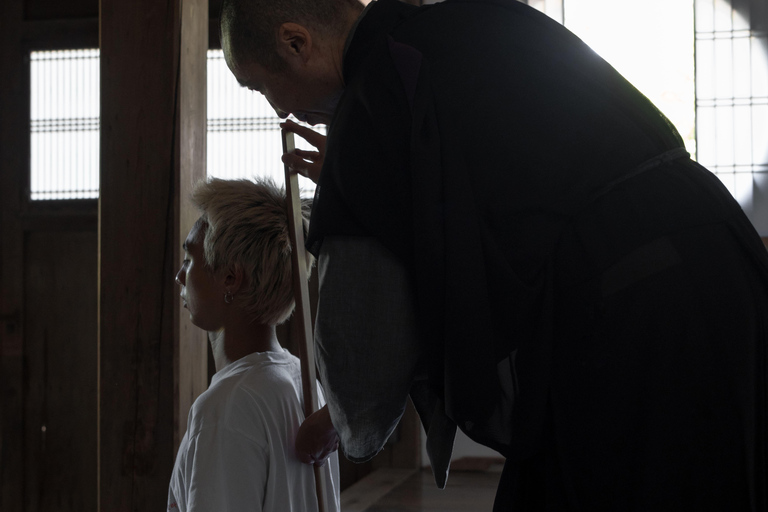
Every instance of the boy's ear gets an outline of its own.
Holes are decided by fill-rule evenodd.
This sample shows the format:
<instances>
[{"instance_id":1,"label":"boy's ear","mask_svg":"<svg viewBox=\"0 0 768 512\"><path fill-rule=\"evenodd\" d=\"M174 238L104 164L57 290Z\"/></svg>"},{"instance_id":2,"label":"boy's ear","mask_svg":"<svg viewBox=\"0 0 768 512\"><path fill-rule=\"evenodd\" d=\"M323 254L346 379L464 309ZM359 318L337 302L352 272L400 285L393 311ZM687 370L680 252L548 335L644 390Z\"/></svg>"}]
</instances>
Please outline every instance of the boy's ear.
<instances>
[{"instance_id":1,"label":"boy's ear","mask_svg":"<svg viewBox=\"0 0 768 512\"><path fill-rule=\"evenodd\" d=\"M239 291L242 286L244 279L244 273L242 267L236 264L230 267L225 277L224 282L226 289L234 295Z\"/></svg>"}]
</instances>

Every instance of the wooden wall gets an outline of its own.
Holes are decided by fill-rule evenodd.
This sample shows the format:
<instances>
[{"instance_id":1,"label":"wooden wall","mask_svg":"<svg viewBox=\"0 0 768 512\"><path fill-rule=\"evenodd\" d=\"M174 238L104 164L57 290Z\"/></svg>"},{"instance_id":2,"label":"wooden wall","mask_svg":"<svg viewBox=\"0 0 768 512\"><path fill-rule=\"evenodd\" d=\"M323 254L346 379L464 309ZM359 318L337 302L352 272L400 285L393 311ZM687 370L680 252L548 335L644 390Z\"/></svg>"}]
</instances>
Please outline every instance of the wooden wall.
<instances>
[{"instance_id":1,"label":"wooden wall","mask_svg":"<svg viewBox=\"0 0 768 512\"><path fill-rule=\"evenodd\" d=\"M84 42L96 45L96 32L87 33L81 20L77 22L77 36L65 43L59 38L67 31L28 17L27 6L18 0L0 2L0 175L0 511L40 510L87 511L96 509L96 260L96 201L29 202L29 50L37 48L78 47Z\"/></svg>"},{"instance_id":2,"label":"wooden wall","mask_svg":"<svg viewBox=\"0 0 768 512\"><path fill-rule=\"evenodd\" d=\"M97 418L96 387L97 382L96 347L96 272L97 239L94 224L80 229L28 231L25 237L25 279L24 400L24 510L53 510L84 511L93 510L96 502L96 422Z\"/></svg>"},{"instance_id":3,"label":"wooden wall","mask_svg":"<svg viewBox=\"0 0 768 512\"><path fill-rule=\"evenodd\" d=\"M97 352L98 264L100 245L97 231L98 201L29 201L29 50L99 47L99 1L5 0L0 7L0 269L0 511L87 511L99 508L98 429L118 420L127 403L114 400L102 407L102 420L98 416L99 358ZM130 361L131 370L156 365L156 386L170 398L154 427L147 419L151 412L140 417L132 434L115 440L117 451L101 450L102 458L116 465L101 482L127 481L133 499L125 499L110 488L101 494L108 500L115 497L120 504L106 509L163 507L175 448L186 419L186 409L207 383L206 345L203 333L195 329L185 333L184 321L173 314L179 295L172 280L179 257L181 231L191 226L192 214L182 214L179 200L195 178L180 183L181 169L192 161L204 163L205 83L188 80L181 85L172 65L168 67L171 113L164 126L172 141L162 156L172 160L163 183L169 193L161 221L172 228L163 230L162 285L168 290L159 300L167 305L155 308L134 294L134 302L161 315L176 337L201 341L183 346L168 344L171 356L159 357L152 351L115 354L117 359ZM141 242L130 236L129 222L118 222L104 239L118 252ZM193 35L200 57L196 71L187 66L180 71L204 77L206 37ZM134 464L124 456L128 445L143 447L151 453ZM108 206L133 216L138 206L116 191L122 203ZM177 115L183 109L173 101L177 99L196 111L197 121ZM152 378L125 382L140 393L152 384ZM153 477L145 487L136 478L137 470ZM195 50L174 40L176 54ZM197 142L181 154L181 139ZM152 462L156 454L167 461L163 467ZM137 19L135 33L141 33L145 19ZM118 337L109 337L108 346L119 345ZM109 389L110 379L102 372L102 381ZM107 289L117 282L101 281ZM158 339L148 340L153 347L160 344ZM151 162L144 160L145 168L151 170ZM158 32L165 33L166 25L160 25ZM142 502L135 495L150 498ZM180 363L185 356L191 363Z\"/></svg>"}]
</instances>

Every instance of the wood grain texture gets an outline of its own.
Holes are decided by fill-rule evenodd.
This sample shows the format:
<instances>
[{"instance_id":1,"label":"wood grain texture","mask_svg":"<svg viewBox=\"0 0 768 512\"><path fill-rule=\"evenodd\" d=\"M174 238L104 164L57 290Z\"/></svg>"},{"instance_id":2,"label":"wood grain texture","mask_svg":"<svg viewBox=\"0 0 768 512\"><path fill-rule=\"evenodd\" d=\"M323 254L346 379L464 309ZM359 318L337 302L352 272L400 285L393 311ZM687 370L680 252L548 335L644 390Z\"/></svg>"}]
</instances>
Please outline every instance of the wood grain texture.
<instances>
[{"instance_id":1,"label":"wood grain texture","mask_svg":"<svg viewBox=\"0 0 768 512\"><path fill-rule=\"evenodd\" d=\"M25 174L29 153L29 136L23 127L28 126L29 115L28 66L21 44L21 28L23 17L23 3L19 0L4 0L0 5L0 95L0 510L12 512L23 509L23 454L21 447L23 436L23 295L23 234L19 219L22 208L21 192L24 188Z\"/></svg>"},{"instance_id":2,"label":"wood grain texture","mask_svg":"<svg viewBox=\"0 0 768 512\"><path fill-rule=\"evenodd\" d=\"M63 512L87 512L96 510L96 486L97 364L96 353L97 323L97 233L94 225L90 230L31 231L26 236L24 277L25 281L24 400L24 510L47 510Z\"/></svg>"},{"instance_id":3,"label":"wood grain texture","mask_svg":"<svg viewBox=\"0 0 768 512\"><path fill-rule=\"evenodd\" d=\"M99 0L25 0L25 18L28 20L42 20L76 18L93 17L98 16L99 10Z\"/></svg>"},{"instance_id":4,"label":"wood grain texture","mask_svg":"<svg viewBox=\"0 0 768 512\"><path fill-rule=\"evenodd\" d=\"M174 211L177 217L174 221L176 246L174 250L175 263L174 276L183 257L182 244L200 214L191 202L191 194L195 184L206 177L207 97L207 80L208 19L207 0L184 0L181 5L181 48L179 78L177 86L179 91L177 113L178 135L175 141L179 154L175 170L179 191L174 197L175 201ZM179 289L175 288L174 314L179 316L176 320L180 335L175 362L175 408L174 453L176 452L186 429L188 412L197 397L208 387L208 354L209 346L206 334L191 323L188 313L180 308L178 295Z\"/></svg>"},{"instance_id":5,"label":"wood grain texture","mask_svg":"<svg viewBox=\"0 0 768 512\"><path fill-rule=\"evenodd\" d=\"M44 50L98 48L99 32L99 21L97 12L87 18L51 19L46 19L34 21L26 21L23 26L23 36L24 45L31 50ZM58 2L62 5L67 5L63 2Z\"/></svg>"},{"instance_id":6,"label":"wood grain texture","mask_svg":"<svg viewBox=\"0 0 768 512\"><path fill-rule=\"evenodd\" d=\"M181 260L181 244L196 216L189 203L187 192L204 171L205 95L205 53L207 34L207 0L174 0L170 2L102 0L101 5L101 149L99 353L99 510L109 511L157 509L167 501L167 489L177 446L185 427L189 404L207 382L205 334L188 325L188 316L180 313L179 290L173 280Z\"/></svg>"}]
</instances>

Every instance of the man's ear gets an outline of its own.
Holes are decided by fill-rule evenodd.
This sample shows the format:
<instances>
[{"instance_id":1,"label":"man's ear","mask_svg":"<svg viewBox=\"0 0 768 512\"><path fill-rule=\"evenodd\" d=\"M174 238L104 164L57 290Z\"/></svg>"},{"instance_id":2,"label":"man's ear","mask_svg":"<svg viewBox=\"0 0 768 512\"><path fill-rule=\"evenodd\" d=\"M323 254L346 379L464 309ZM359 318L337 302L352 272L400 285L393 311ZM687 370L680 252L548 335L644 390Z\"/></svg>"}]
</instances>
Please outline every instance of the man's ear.
<instances>
[{"instance_id":1,"label":"man's ear","mask_svg":"<svg viewBox=\"0 0 768 512\"><path fill-rule=\"evenodd\" d=\"M224 281L224 285L227 291L231 292L233 294L237 294L243 284L244 278L244 273L242 267L236 264L229 268L225 277Z\"/></svg>"},{"instance_id":2,"label":"man's ear","mask_svg":"<svg viewBox=\"0 0 768 512\"><path fill-rule=\"evenodd\" d=\"M304 62L309 58L313 45L312 37L309 31L303 26L296 23L286 22L281 25L278 30L277 51L284 59L294 59L298 57Z\"/></svg>"}]
</instances>

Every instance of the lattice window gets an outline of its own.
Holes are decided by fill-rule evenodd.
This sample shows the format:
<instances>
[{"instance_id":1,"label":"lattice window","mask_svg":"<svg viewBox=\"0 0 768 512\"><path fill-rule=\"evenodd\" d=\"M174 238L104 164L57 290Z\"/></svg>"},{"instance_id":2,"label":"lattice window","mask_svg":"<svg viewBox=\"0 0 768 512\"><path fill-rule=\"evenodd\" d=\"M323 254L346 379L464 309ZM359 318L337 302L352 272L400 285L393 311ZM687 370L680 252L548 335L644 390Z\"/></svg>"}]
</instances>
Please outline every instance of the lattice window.
<instances>
[{"instance_id":1,"label":"lattice window","mask_svg":"<svg viewBox=\"0 0 768 512\"><path fill-rule=\"evenodd\" d=\"M207 172L209 176L229 178L251 177L255 175L270 176L280 185L284 180L281 160L282 150L279 124L280 120L263 96L240 86L227 67L221 50L209 50L208 55L207 99L208 103ZM304 196L311 196L314 191L314 183L300 176L299 183ZM295 145L300 148L312 148L297 136ZM318 126L315 130L325 133L324 127Z\"/></svg>"},{"instance_id":2,"label":"lattice window","mask_svg":"<svg viewBox=\"0 0 768 512\"><path fill-rule=\"evenodd\" d=\"M58 51L32 52L30 56L30 71L31 75L30 106L31 157L30 166L30 196L33 200L56 199L85 199L98 197L99 141L99 50L68 50Z\"/></svg>"},{"instance_id":3,"label":"lattice window","mask_svg":"<svg viewBox=\"0 0 768 512\"><path fill-rule=\"evenodd\" d=\"M38 51L30 54L31 104L30 129L31 135L30 196L32 200L97 198L99 193L99 50ZM281 161L280 120L264 97L240 87L225 65L221 51L208 51L208 108L207 171L210 176L229 178L250 178L257 175L271 176L280 185L283 181L283 167ZM314 191L314 183L300 176L302 195L311 196ZM310 148L307 144L297 138L297 147Z\"/></svg>"},{"instance_id":4,"label":"lattice window","mask_svg":"<svg viewBox=\"0 0 768 512\"><path fill-rule=\"evenodd\" d=\"M768 40L766 36L768 21L768 0L526 0L528 4L548 14L582 38L656 104L672 121L681 133L692 156L717 175L742 206L759 232L768 236Z\"/></svg>"},{"instance_id":5,"label":"lattice window","mask_svg":"<svg viewBox=\"0 0 768 512\"><path fill-rule=\"evenodd\" d=\"M763 0L695 0L696 80L697 137L699 141L699 161L717 174L729 190L740 203L758 230L763 234L768 234L768 34L765 29L768 22L768 2Z\"/></svg>"},{"instance_id":6,"label":"lattice window","mask_svg":"<svg viewBox=\"0 0 768 512\"><path fill-rule=\"evenodd\" d=\"M768 35L768 0L527 0L560 21L598 51L666 113L681 132L692 155L716 173L741 204L761 234L768 234ZM80 50L31 53L31 151L30 198L38 199L98 198L99 123L98 50ZM278 119L264 98L240 87L228 71L219 50L208 54L208 174L223 177L248 177L257 174L273 175L278 182L282 181ZM301 178L301 185L310 196L314 184ZM656 50L664 33L678 41L664 40Z\"/></svg>"}]
</instances>

